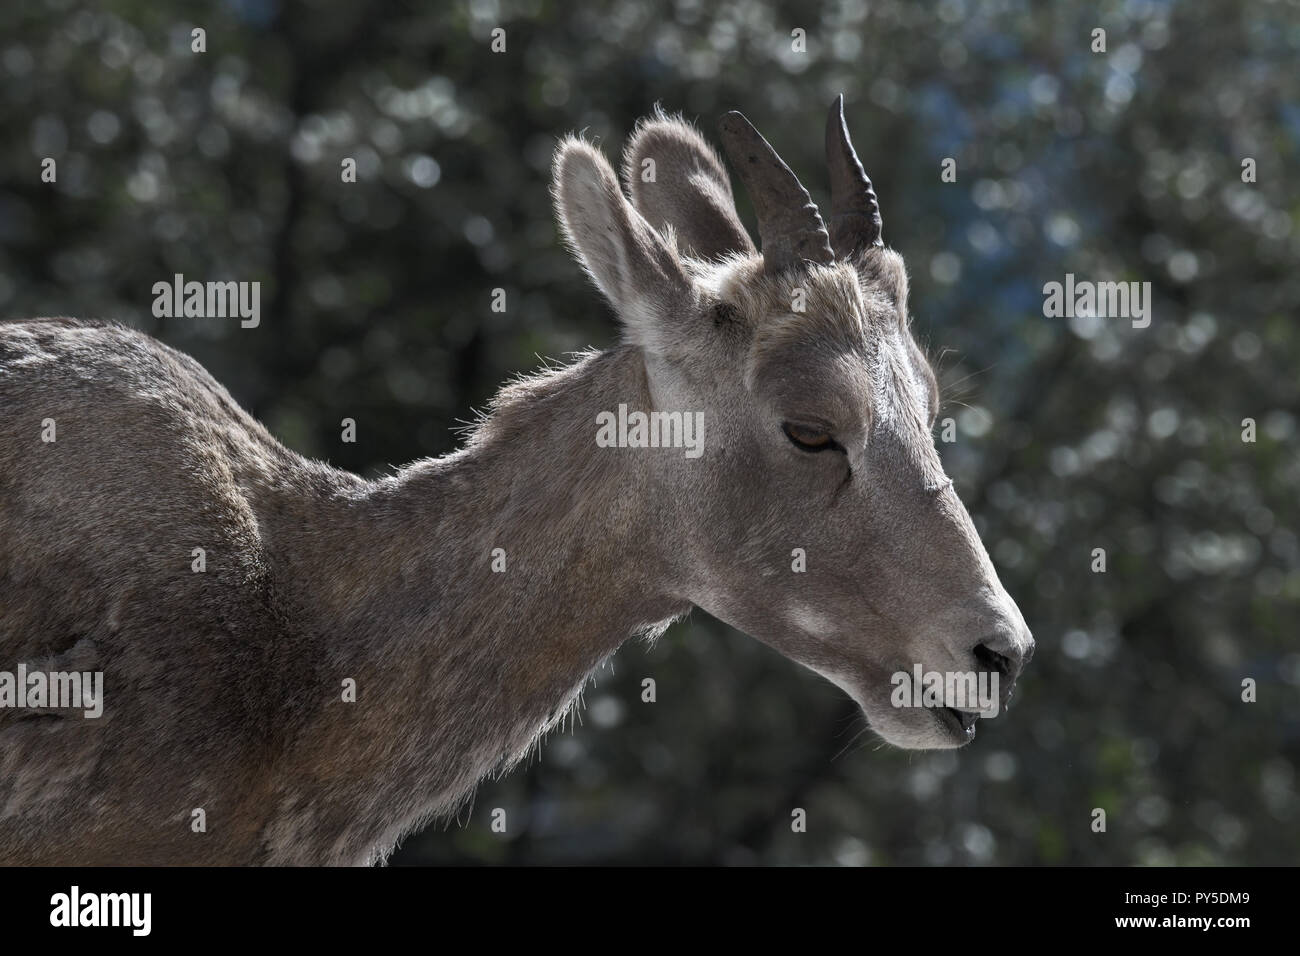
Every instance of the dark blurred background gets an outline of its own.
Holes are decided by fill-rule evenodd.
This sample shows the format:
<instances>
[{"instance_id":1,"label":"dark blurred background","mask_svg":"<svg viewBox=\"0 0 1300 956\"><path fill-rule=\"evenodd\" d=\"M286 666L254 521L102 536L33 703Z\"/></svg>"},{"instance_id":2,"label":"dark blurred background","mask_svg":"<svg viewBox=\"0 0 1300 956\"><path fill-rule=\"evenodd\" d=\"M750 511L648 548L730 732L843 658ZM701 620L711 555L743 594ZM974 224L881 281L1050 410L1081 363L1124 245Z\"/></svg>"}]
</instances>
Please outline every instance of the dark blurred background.
<instances>
[{"instance_id":1,"label":"dark blurred background","mask_svg":"<svg viewBox=\"0 0 1300 956\"><path fill-rule=\"evenodd\" d=\"M821 864L1288 864L1300 856L1300 692L1297 393L1300 388L1300 101L1300 10L1295 3L1133 2L629 2L315 3L32 0L0 10L0 314L105 316L138 326L195 355L290 448L369 475L456 447L456 431L508 376L617 336L610 313L559 245L547 191L555 138L582 129L615 158L634 121L658 103L698 121L708 136L722 111L744 110L820 199L826 196L821 124L832 95L844 91L855 142L881 197L886 239L910 264L914 324L940 370L957 440L939 450L1040 647L1008 718L985 725L965 750L921 755L882 748L838 689L697 611L652 648L628 644L588 690L575 728L550 737L529 765L481 786L472 812L407 839L393 863L659 862ZM154 319L152 285L174 275L262 282L262 322ZM1121 319L1044 318L1042 285L1065 277L1151 282L1155 314L1146 330ZM508 834L490 832L493 807L508 810ZM658 702L640 702L644 676L657 679ZM40 182L42 158L57 160L57 183ZM340 182L342 158L357 160L357 183ZM340 442L342 418L356 418L358 441ZM191 52L191 28L206 29L206 53ZM807 810L807 833L791 832L792 809ZM1257 681L1257 703L1242 702L1242 679ZM956 159L957 182L940 182L941 163ZM1093 807L1107 810L1107 832L1093 832ZM493 289L506 289L507 312L491 311ZM1242 419L1256 420L1257 442L1242 442ZM1097 547L1107 549L1107 573L1090 570ZM490 50L495 27L505 28L506 52ZM1244 158L1255 160L1257 182L1241 181ZM1096 27L1106 30L1106 53L1091 50Z\"/></svg>"}]
</instances>

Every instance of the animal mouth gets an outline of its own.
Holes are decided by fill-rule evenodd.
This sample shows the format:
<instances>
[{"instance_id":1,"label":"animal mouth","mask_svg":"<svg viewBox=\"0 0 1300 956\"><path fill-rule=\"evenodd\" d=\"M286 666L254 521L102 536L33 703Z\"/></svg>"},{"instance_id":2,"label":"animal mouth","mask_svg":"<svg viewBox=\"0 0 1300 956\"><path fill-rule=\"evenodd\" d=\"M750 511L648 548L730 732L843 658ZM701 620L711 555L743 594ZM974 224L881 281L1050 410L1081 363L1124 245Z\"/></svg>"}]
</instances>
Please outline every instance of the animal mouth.
<instances>
[{"instance_id":1,"label":"animal mouth","mask_svg":"<svg viewBox=\"0 0 1300 956\"><path fill-rule=\"evenodd\" d=\"M943 707L938 710L941 720L962 737L967 740L973 739L975 735L975 725L980 716L977 712L963 711L950 707Z\"/></svg>"}]
</instances>

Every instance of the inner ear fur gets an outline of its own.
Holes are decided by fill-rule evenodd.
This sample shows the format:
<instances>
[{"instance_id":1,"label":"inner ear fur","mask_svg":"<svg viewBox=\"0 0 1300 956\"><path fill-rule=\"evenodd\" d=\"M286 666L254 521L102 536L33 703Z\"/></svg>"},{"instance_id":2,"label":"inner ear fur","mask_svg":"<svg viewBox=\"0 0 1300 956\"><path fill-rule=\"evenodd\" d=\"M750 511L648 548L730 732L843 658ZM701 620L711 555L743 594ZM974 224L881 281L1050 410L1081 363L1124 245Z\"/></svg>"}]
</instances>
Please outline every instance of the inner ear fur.
<instances>
[{"instance_id":1,"label":"inner ear fur","mask_svg":"<svg viewBox=\"0 0 1300 956\"><path fill-rule=\"evenodd\" d=\"M698 259L716 260L731 254L755 255L756 249L737 215L729 177L721 160L694 127L681 118L658 111L640 122L625 146L623 161L623 179L634 206L659 233L666 234L670 227L676 234L679 253Z\"/></svg>"},{"instance_id":2,"label":"inner ear fur","mask_svg":"<svg viewBox=\"0 0 1300 956\"><path fill-rule=\"evenodd\" d=\"M590 277L615 308L630 342L659 351L684 333L683 328L696 309L696 292L672 243L655 230L624 196L612 167L600 151L581 139L569 138L561 142L555 156L552 189L558 221L566 242Z\"/></svg>"}]
</instances>

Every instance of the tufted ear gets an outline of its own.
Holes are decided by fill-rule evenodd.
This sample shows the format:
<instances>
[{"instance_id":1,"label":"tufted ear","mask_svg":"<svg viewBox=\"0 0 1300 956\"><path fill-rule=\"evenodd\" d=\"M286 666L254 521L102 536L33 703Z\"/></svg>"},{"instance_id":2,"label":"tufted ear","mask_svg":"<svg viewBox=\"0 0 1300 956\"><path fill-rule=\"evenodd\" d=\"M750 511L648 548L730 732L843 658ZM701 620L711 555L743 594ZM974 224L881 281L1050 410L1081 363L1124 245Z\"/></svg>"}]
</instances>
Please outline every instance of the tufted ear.
<instances>
[{"instance_id":1,"label":"tufted ear","mask_svg":"<svg viewBox=\"0 0 1300 956\"><path fill-rule=\"evenodd\" d=\"M560 143L554 163L553 190L557 216L566 241L585 270L620 315L630 340L644 346L655 346L663 340L662 330L694 307L694 290L676 253L624 197L613 170L603 154L582 140L571 138Z\"/></svg>"},{"instance_id":2,"label":"tufted ear","mask_svg":"<svg viewBox=\"0 0 1300 956\"><path fill-rule=\"evenodd\" d=\"M666 234L669 226L677 235L679 253L696 258L716 259L731 253L755 254L755 249L736 212L729 178L720 159L693 127L679 117L670 117L657 110L653 117L643 120L630 138L624 152L623 177L634 205L659 232Z\"/></svg>"}]
</instances>

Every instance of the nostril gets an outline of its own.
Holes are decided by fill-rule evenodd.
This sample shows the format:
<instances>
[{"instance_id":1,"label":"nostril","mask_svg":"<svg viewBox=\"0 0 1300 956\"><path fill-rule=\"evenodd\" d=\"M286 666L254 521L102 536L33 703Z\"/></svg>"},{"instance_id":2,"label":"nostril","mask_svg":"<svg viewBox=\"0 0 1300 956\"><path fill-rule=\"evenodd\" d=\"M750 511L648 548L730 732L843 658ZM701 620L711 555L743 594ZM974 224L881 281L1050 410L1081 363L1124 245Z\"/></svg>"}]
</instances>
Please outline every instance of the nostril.
<instances>
[{"instance_id":1,"label":"nostril","mask_svg":"<svg viewBox=\"0 0 1300 956\"><path fill-rule=\"evenodd\" d=\"M973 653L978 663L985 669L997 672L1004 676L1010 675L1014 666L1012 660L1005 655L992 649L986 644L981 643L974 648Z\"/></svg>"}]
</instances>

